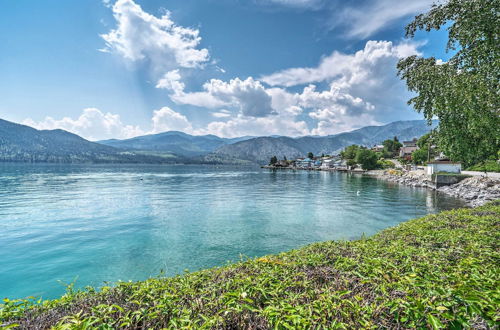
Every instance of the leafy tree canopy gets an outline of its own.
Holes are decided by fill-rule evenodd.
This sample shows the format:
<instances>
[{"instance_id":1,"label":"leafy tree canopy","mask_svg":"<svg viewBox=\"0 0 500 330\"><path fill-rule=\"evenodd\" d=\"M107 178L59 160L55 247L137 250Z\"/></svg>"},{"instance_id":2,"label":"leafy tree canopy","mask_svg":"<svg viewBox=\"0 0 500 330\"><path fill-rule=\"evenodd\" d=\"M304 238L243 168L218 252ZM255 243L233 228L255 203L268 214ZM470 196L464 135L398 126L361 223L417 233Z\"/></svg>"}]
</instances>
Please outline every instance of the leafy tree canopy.
<instances>
[{"instance_id":1,"label":"leafy tree canopy","mask_svg":"<svg viewBox=\"0 0 500 330\"><path fill-rule=\"evenodd\" d=\"M340 154L343 159L355 159L356 155L357 152L360 147L357 145L352 145L347 147L340 153Z\"/></svg>"},{"instance_id":2,"label":"leafy tree canopy","mask_svg":"<svg viewBox=\"0 0 500 330\"><path fill-rule=\"evenodd\" d=\"M356 163L360 164L361 165L363 169L368 170L374 169L378 167L377 160L378 162L378 157L376 153L373 151L368 149L362 148L361 148L357 150L355 159Z\"/></svg>"},{"instance_id":3,"label":"leafy tree canopy","mask_svg":"<svg viewBox=\"0 0 500 330\"><path fill-rule=\"evenodd\" d=\"M384 149L386 152L394 154L395 153L402 147L402 144L398 141L396 137L395 138L394 140L388 139L384 141L383 142Z\"/></svg>"},{"instance_id":4,"label":"leafy tree canopy","mask_svg":"<svg viewBox=\"0 0 500 330\"><path fill-rule=\"evenodd\" d=\"M417 16L406 28L406 37L413 37L418 30L432 31L447 26L449 37L446 51L453 50L455 54L445 63L438 61L433 57L427 58L411 56L399 61L398 68L400 77L406 81L409 90L418 94L407 102L424 115L429 122L436 117L440 120L438 144L445 154L454 160L458 160L470 165L484 160L493 155L497 155L500 148L500 99L499 95L500 67L500 0L450 0L442 4L434 5L428 13Z\"/></svg>"}]
</instances>

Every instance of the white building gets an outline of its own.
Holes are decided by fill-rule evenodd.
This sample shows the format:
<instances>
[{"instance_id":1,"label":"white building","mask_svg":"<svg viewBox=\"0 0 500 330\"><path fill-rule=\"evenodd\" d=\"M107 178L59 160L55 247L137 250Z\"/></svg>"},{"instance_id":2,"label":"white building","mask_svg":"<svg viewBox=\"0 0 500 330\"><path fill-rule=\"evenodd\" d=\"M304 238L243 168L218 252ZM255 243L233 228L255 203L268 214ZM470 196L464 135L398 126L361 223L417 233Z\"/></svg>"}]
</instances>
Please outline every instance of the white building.
<instances>
[{"instance_id":1,"label":"white building","mask_svg":"<svg viewBox=\"0 0 500 330\"><path fill-rule=\"evenodd\" d=\"M427 175L431 175L435 173L443 172L450 173L457 173L457 174L461 173L461 163L459 163L448 161L435 161L427 163Z\"/></svg>"},{"instance_id":2,"label":"white building","mask_svg":"<svg viewBox=\"0 0 500 330\"><path fill-rule=\"evenodd\" d=\"M323 162L322 163L320 167L322 169L328 169L332 168L334 163L334 159L325 159L321 161Z\"/></svg>"}]
</instances>

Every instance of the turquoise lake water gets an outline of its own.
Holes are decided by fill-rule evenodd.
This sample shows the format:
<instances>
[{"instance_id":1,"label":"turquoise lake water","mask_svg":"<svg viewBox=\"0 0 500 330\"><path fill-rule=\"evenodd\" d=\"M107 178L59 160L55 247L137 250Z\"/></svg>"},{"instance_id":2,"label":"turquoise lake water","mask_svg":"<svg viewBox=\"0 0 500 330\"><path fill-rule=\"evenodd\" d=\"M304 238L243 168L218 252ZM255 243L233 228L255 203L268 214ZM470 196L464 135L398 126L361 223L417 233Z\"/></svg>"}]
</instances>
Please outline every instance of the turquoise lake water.
<instances>
[{"instance_id":1,"label":"turquoise lake water","mask_svg":"<svg viewBox=\"0 0 500 330\"><path fill-rule=\"evenodd\" d=\"M76 287L101 286L104 282L139 280L157 276L163 271L167 275L182 273L185 269L194 270L220 265L239 259L241 255L252 257L281 252L314 242L337 239L355 239L363 234L370 235L403 221L445 209L463 206L462 202L424 189L406 187L367 177L337 173L298 171L273 171L250 167L112 165L108 166L77 166L0 164L0 297L16 298L30 296L56 297L65 292L64 284L76 281Z\"/></svg>"}]
</instances>

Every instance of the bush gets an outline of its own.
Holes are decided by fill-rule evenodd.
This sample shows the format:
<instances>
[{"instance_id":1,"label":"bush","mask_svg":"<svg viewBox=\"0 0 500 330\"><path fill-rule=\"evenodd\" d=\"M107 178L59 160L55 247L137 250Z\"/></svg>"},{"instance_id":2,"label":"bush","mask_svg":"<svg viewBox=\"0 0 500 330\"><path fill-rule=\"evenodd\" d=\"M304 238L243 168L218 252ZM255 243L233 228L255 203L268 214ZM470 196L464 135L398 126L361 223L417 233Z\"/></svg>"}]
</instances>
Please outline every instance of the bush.
<instances>
[{"instance_id":1,"label":"bush","mask_svg":"<svg viewBox=\"0 0 500 330\"><path fill-rule=\"evenodd\" d=\"M395 164L392 162L388 160L387 160L382 159L377 161L377 165L379 168L386 169L395 168Z\"/></svg>"}]
</instances>

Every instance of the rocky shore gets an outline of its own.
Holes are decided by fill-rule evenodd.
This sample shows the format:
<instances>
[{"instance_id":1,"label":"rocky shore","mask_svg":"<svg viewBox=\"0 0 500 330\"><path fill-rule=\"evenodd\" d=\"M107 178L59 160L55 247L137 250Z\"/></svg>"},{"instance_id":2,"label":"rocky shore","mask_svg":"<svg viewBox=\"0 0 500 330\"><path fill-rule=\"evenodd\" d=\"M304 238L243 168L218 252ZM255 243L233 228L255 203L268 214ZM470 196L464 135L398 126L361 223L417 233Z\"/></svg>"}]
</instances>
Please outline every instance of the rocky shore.
<instances>
[{"instance_id":1,"label":"rocky shore","mask_svg":"<svg viewBox=\"0 0 500 330\"><path fill-rule=\"evenodd\" d=\"M401 172L395 171L384 171L370 174L382 179L414 187L422 187L435 190L441 193L447 194L465 200L470 206L475 207L483 205L490 201L500 199L500 179L483 176L474 176L465 179L456 184L441 187L436 189L430 177L422 171Z\"/></svg>"}]
</instances>

